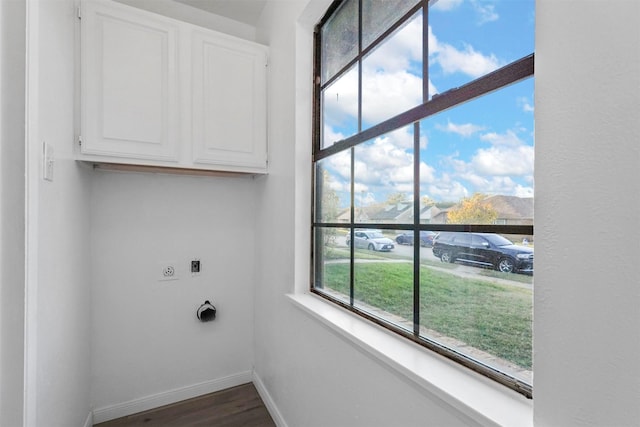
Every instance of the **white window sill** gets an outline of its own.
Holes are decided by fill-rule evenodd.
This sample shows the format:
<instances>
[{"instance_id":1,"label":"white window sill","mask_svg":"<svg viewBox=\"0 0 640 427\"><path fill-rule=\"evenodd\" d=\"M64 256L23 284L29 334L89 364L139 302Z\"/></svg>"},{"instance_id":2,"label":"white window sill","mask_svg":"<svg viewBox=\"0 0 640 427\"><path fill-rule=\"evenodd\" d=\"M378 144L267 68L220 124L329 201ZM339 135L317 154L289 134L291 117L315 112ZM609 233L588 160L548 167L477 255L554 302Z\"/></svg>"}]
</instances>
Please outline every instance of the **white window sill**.
<instances>
[{"instance_id":1,"label":"white window sill","mask_svg":"<svg viewBox=\"0 0 640 427\"><path fill-rule=\"evenodd\" d=\"M304 294L289 294L288 298L301 310L322 323L333 331L416 383L435 396L482 425L521 426L533 426L533 404L531 400L489 379L415 344L328 302L319 297L309 293Z\"/></svg>"}]
</instances>

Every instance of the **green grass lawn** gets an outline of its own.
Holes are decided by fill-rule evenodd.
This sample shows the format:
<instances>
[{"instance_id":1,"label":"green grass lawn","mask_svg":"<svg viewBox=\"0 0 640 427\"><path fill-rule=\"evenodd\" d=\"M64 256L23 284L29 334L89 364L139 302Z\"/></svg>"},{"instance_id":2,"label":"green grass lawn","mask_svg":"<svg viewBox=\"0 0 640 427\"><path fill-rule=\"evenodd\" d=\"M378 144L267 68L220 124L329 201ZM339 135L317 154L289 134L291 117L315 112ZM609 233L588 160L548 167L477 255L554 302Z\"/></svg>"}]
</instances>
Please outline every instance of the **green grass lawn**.
<instances>
[{"instance_id":1,"label":"green grass lawn","mask_svg":"<svg viewBox=\"0 0 640 427\"><path fill-rule=\"evenodd\" d=\"M511 362L525 369L531 369L532 360L532 290L512 286L497 284L477 279L459 277L449 273L421 267L420 274L420 325ZM383 309L388 312L406 319L412 319L413 277L412 263L382 263L356 263L355 268L355 298L363 303ZM325 286L348 295L349 264L331 263L325 266Z\"/></svg>"}]
</instances>

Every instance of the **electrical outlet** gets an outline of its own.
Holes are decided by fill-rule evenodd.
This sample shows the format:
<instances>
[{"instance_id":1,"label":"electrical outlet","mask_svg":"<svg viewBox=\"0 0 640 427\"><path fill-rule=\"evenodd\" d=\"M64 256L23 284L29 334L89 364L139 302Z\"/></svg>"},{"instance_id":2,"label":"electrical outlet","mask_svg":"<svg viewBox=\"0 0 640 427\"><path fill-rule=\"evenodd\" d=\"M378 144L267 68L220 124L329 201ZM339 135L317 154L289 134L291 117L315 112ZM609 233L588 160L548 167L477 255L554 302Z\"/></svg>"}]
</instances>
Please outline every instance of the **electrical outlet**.
<instances>
[{"instance_id":1,"label":"electrical outlet","mask_svg":"<svg viewBox=\"0 0 640 427\"><path fill-rule=\"evenodd\" d=\"M173 266L165 266L162 271L163 277L167 278L174 277L175 275L175 270Z\"/></svg>"},{"instance_id":2,"label":"electrical outlet","mask_svg":"<svg viewBox=\"0 0 640 427\"><path fill-rule=\"evenodd\" d=\"M158 270L160 274L158 278L159 281L178 280L178 272L176 268L176 264L172 262L162 263Z\"/></svg>"}]
</instances>

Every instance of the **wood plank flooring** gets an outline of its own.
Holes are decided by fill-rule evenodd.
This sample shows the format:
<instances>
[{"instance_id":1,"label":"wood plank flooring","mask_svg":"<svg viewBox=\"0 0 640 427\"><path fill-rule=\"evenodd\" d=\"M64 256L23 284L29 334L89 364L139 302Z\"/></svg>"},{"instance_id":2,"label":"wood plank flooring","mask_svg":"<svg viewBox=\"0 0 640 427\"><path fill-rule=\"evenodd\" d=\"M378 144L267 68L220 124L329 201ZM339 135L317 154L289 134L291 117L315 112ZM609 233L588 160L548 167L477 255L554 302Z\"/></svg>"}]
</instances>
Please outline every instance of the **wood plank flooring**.
<instances>
[{"instance_id":1,"label":"wood plank flooring","mask_svg":"<svg viewBox=\"0 0 640 427\"><path fill-rule=\"evenodd\" d=\"M95 427L136 427L140 426L151 427L276 427L253 384L250 383L147 411L95 425Z\"/></svg>"}]
</instances>

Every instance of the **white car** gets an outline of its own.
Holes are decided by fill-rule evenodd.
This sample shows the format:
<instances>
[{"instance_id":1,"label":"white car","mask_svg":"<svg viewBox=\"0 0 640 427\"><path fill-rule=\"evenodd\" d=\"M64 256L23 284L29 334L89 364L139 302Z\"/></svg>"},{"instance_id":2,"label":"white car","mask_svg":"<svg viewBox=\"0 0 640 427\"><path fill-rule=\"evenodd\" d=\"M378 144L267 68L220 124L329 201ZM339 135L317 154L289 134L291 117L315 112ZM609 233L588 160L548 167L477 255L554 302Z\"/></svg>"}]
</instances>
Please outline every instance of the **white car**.
<instances>
[{"instance_id":1,"label":"white car","mask_svg":"<svg viewBox=\"0 0 640 427\"><path fill-rule=\"evenodd\" d=\"M375 251L389 251L395 248L392 240L383 236L382 232L375 230L357 230L354 232L355 238L355 248L364 248ZM346 240L346 245L350 247L350 235L347 235Z\"/></svg>"}]
</instances>

